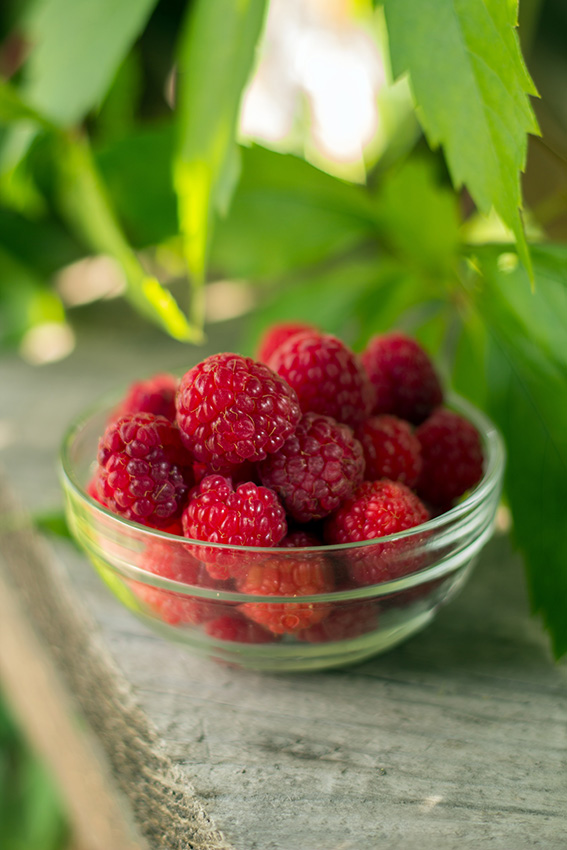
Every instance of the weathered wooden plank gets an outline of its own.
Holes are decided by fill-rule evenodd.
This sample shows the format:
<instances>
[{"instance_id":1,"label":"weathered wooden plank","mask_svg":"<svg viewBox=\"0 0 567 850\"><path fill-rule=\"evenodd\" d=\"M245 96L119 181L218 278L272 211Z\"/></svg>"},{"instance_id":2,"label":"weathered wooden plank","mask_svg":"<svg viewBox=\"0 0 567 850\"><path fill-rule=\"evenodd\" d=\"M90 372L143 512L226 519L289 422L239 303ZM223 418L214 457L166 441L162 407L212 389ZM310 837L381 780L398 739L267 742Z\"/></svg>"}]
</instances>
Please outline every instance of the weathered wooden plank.
<instances>
[{"instance_id":1,"label":"weathered wooden plank","mask_svg":"<svg viewBox=\"0 0 567 850\"><path fill-rule=\"evenodd\" d=\"M83 558L67 544L57 544L55 558L26 531L18 545L34 547L35 574L42 574L42 585L24 580L20 593L100 744L114 777L152 848L231 847L235 850L373 850L384 847L418 848L489 847L520 850L531 847L564 848L567 831L567 667L553 664L538 622L529 617L521 566L503 538L494 541L483 556L468 586L424 633L391 652L351 669L304 675L264 675L231 669L191 655L157 638L116 603ZM68 418L84 406L87 398L135 375L183 362L187 349L122 328L117 337L102 339L93 331L83 337L76 358L38 372L15 361L0 364L0 379L9 389L0 402L0 416L12 430L13 440L3 453L9 476L29 507L48 506L59 499L52 461L60 434ZM231 349L234 328L228 328L226 337L211 341L211 349Z\"/></svg>"}]
</instances>

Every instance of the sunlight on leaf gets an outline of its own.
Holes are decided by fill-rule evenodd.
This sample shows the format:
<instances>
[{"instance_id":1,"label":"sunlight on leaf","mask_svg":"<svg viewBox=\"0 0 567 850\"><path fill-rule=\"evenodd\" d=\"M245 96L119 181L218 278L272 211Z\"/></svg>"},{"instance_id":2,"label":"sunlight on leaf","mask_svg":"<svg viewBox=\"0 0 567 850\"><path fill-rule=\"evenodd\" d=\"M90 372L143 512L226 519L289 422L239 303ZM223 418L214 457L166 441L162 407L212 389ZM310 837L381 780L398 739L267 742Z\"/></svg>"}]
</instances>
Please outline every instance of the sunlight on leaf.
<instances>
[{"instance_id":1,"label":"sunlight on leaf","mask_svg":"<svg viewBox=\"0 0 567 850\"><path fill-rule=\"evenodd\" d=\"M537 95L536 89L525 67L514 28L516 15L514 4L491 0L386 0L385 8L393 70L396 77L408 72L419 115L431 146L442 144L455 188L466 185L480 210L488 214L492 205L515 236L522 261L530 272L531 263L520 213L522 203L520 177L526 163L527 133L539 133L538 126L527 95Z\"/></svg>"},{"instance_id":2,"label":"sunlight on leaf","mask_svg":"<svg viewBox=\"0 0 567 850\"><path fill-rule=\"evenodd\" d=\"M191 5L178 50L177 107L178 128L177 151L173 165L174 185L178 197L179 221L192 288L191 316L195 326L200 327L204 320L204 300L200 291L204 283L214 213L226 213L238 176L235 140L238 112L243 89L253 65L256 47L265 14L266 0L247 0L237 3L227 0L198 0Z\"/></svg>"},{"instance_id":3,"label":"sunlight on leaf","mask_svg":"<svg viewBox=\"0 0 567 850\"><path fill-rule=\"evenodd\" d=\"M191 326L170 293L153 277L145 272L137 256L128 243L116 218L90 149L85 139L69 135L62 140L64 146L58 161L60 165L60 197L62 209L70 225L85 241L92 251L113 256L123 268L127 282L127 296L138 310L161 326L172 336L181 340L199 342L202 338L201 329Z\"/></svg>"}]
</instances>

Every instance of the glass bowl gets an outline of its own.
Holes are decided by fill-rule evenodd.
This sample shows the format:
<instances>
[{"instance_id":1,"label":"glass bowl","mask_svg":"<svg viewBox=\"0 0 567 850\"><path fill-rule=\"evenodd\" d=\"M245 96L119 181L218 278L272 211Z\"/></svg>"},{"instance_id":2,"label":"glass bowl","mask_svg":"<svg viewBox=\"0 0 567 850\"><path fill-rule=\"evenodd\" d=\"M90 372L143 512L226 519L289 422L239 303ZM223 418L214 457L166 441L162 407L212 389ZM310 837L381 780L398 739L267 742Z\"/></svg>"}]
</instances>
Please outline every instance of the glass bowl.
<instances>
[{"instance_id":1,"label":"glass bowl","mask_svg":"<svg viewBox=\"0 0 567 850\"><path fill-rule=\"evenodd\" d=\"M503 443L494 425L472 405L453 395L448 405L474 423L481 435L485 459L483 479L461 502L447 512L405 532L360 543L290 549L227 546L183 538L127 521L106 510L86 492L93 473L98 443L115 402L100 405L73 424L64 438L61 453L61 476L70 530L116 598L162 636L185 646L196 653L238 666L269 671L311 670L351 664L391 648L426 626L440 608L463 586L482 547L490 537L500 496L505 459ZM320 590L304 596L259 595L275 576L301 569L304 584ZM364 585L365 577L387 575L391 580Z\"/></svg>"}]
</instances>

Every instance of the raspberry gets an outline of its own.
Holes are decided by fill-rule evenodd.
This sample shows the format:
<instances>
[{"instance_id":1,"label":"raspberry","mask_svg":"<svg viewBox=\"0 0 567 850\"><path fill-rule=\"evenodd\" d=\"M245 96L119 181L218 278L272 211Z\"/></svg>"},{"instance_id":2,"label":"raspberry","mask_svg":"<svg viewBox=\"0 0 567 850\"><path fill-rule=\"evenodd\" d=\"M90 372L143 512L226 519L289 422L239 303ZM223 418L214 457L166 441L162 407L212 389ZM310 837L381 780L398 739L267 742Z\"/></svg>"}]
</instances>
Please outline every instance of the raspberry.
<instances>
[{"instance_id":1,"label":"raspberry","mask_svg":"<svg viewBox=\"0 0 567 850\"><path fill-rule=\"evenodd\" d=\"M439 380L429 356L415 340L399 332L394 332L375 337L369 343L361 358L376 392L376 402L373 412L377 414L386 413L395 415L414 424L420 424L443 401L443 393Z\"/></svg>"},{"instance_id":2,"label":"raspberry","mask_svg":"<svg viewBox=\"0 0 567 850\"><path fill-rule=\"evenodd\" d=\"M306 530L297 530L289 533L283 538L279 544L279 548L303 548L308 547L321 546L322 542L318 536Z\"/></svg>"},{"instance_id":3,"label":"raspberry","mask_svg":"<svg viewBox=\"0 0 567 850\"><path fill-rule=\"evenodd\" d=\"M222 584L212 578L203 564L193 556L186 546L173 543L165 539L155 539L148 544L140 560L140 567L154 575L192 586L214 589L223 589ZM185 624L197 625L218 616L222 608L217 602L144 584L139 582L132 582L131 587L139 598L161 619L170 625ZM181 523L178 527L173 525L167 528L181 535Z\"/></svg>"},{"instance_id":4,"label":"raspberry","mask_svg":"<svg viewBox=\"0 0 567 850\"><path fill-rule=\"evenodd\" d=\"M362 448L349 427L338 423L330 417L315 413L308 413L303 416L295 432L277 453L271 455L258 466L262 482L277 493L289 515L301 523L319 519L334 511L343 500L351 495L362 480L364 472L364 461Z\"/></svg>"},{"instance_id":5,"label":"raspberry","mask_svg":"<svg viewBox=\"0 0 567 850\"><path fill-rule=\"evenodd\" d=\"M248 460L253 461L264 459L268 454L279 450L285 441L293 432L301 416L296 394L283 379L265 365L235 354L226 353L211 356L187 372L182 378L177 396L177 418L183 441L197 461L220 471Z\"/></svg>"},{"instance_id":6,"label":"raspberry","mask_svg":"<svg viewBox=\"0 0 567 850\"><path fill-rule=\"evenodd\" d=\"M262 362L267 363L276 349L294 335L307 331L314 331L318 330L314 326L300 322L283 322L271 326L263 335L258 345L257 360Z\"/></svg>"},{"instance_id":7,"label":"raspberry","mask_svg":"<svg viewBox=\"0 0 567 850\"><path fill-rule=\"evenodd\" d=\"M205 630L208 635L218 640L254 644L270 643L277 640L276 636L258 624L250 620L241 614L236 613L234 614L226 614L206 623Z\"/></svg>"},{"instance_id":8,"label":"raspberry","mask_svg":"<svg viewBox=\"0 0 567 850\"><path fill-rule=\"evenodd\" d=\"M282 554L277 556L267 557L257 564L251 564L246 576L238 581L238 590L244 593L265 596L286 596L299 597L331 592L334 587L331 568L324 558L318 555L297 557L287 557ZM331 605L324 603L302 602L291 602L258 603L248 602L239 606L241 611L252 620L271 630L274 634L294 633L313 625L324 619L331 610Z\"/></svg>"},{"instance_id":9,"label":"raspberry","mask_svg":"<svg viewBox=\"0 0 567 850\"><path fill-rule=\"evenodd\" d=\"M372 631L377 628L377 606L370 602L348 602L340 603L333 608L330 613L323 621L297 633L296 637L300 640L312 643L318 643L353 639Z\"/></svg>"},{"instance_id":10,"label":"raspberry","mask_svg":"<svg viewBox=\"0 0 567 850\"><path fill-rule=\"evenodd\" d=\"M235 491L230 480L219 475L212 475L204 478L191 494L189 503L182 515L183 532L186 537L201 541L240 546L275 547L285 535L287 530L284 510L275 493L268 489L251 483L240 484ZM194 553L206 563L208 571L214 578L223 579L237 575L244 567L243 554L233 550L216 549L212 547L195 547ZM247 563L252 559L248 554Z\"/></svg>"},{"instance_id":11,"label":"raspberry","mask_svg":"<svg viewBox=\"0 0 567 850\"><path fill-rule=\"evenodd\" d=\"M141 412L164 416L171 421L175 421L176 410L175 405L175 397L179 380L175 376L165 373L160 373L148 379L133 383L130 387L126 396L114 412L112 418L116 419L128 414Z\"/></svg>"},{"instance_id":12,"label":"raspberry","mask_svg":"<svg viewBox=\"0 0 567 850\"><path fill-rule=\"evenodd\" d=\"M425 522L429 517L428 511L417 496L402 483L384 480L362 483L352 498L347 500L325 523L325 540L331 544L339 544L369 540L404 531ZM420 568L422 558L416 554L416 540L410 537L358 549L345 553L346 566L351 578L356 584L367 585L394 579Z\"/></svg>"},{"instance_id":13,"label":"raspberry","mask_svg":"<svg viewBox=\"0 0 567 850\"><path fill-rule=\"evenodd\" d=\"M247 461L237 466L233 466L226 470L226 474L231 480L234 485L250 482L257 484L261 484L258 472L257 465L249 461ZM194 477L197 484L206 477L212 474L219 474L217 470L210 469L207 465L195 462L193 466Z\"/></svg>"},{"instance_id":14,"label":"raspberry","mask_svg":"<svg viewBox=\"0 0 567 850\"><path fill-rule=\"evenodd\" d=\"M97 468L94 474L87 484L86 489L87 494L96 501L103 505L105 504L101 501L101 497L99 493L99 486L100 476L98 468Z\"/></svg>"},{"instance_id":15,"label":"raspberry","mask_svg":"<svg viewBox=\"0 0 567 850\"><path fill-rule=\"evenodd\" d=\"M203 565L187 549L183 544L179 545L165 539L158 538L149 542L140 560L140 568L159 576L192 586L211 586L211 580Z\"/></svg>"},{"instance_id":16,"label":"raspberry","mask_svg":"<svg viewBox=\"0 0 567 850\"><path fill-rule=\"evenodd\" d=\"M167 418L147 413L125 415L109 425L99 443L98 458L98 492L101 502L115 513L144 525L163 527L180 515L187 494L193 483L192 464L182 445L178 429Z\"/></svg>"},{"instance_id":17,"label":"raspberry","mask_svg":"<svg viewBox=\"0 0 567 850\"><path fill-rule=\"evenodd\" d=\"M479 433L473 424L455 412L440 407L415 431L421 445L423 466L416 490L424 500L434 505L449 506L460 496L478 483L483 473L483 451Z\"/></svg>"},{"instance_id":18,"label":"raspberry","mask_svg":"<svg viewBox=\"0 0 567 850\"><path fill-rule=\"evenodd\" d=\"M354 353L341 341L335 337L314 332L307 332L291 337L276 350L269 361L270 367L280 374L296 391L303 413L314 412L330 416L340 422L355 426L364 420L371 412L375 399L373 388L361 363Z\"/></svg>"},{"instance_id":19,"label":"raspberry","mask_svg":"<svg viewBox=\"0 0 567 850\"><path fill-rule=\"evenodd\" d=\"M178 593L138 582L131 581L130 587L139 599L149 608L151 613L158 616L162 621L172 626L185 624L190 625L198 625L217 616L218 608L215 603L201 598Z\"/></svg>"},{"instance_id":20,"label":"raspberry","mask_svg":"<svg viewBox=\"0 0 567 850\"><path fill-rule=\"evenodd\" d=\"M417 482L422 465L420 444L408 423L394 416L386 414L369 418L355 430L355 436L362 444L365 461L365 480L373 480L387 478L393 481L400 481L412 489Z\"/></svg>"}]
</instances>

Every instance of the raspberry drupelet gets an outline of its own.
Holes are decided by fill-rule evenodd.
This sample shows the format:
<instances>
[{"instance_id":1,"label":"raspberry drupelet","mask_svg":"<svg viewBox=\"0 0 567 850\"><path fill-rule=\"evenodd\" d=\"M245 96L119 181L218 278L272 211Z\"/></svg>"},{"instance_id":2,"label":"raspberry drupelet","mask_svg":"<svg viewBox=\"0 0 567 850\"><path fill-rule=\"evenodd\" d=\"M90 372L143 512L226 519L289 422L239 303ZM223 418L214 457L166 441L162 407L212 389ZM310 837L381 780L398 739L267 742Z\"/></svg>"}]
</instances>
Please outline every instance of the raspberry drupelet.
<instances>
[{"instance_id":1,"label":"raspberry drupelet","mask_svg":"<svg viewBox=\"0 0 567 850\"><path fill-rule=\"evenodd\" d=\"M220 609L218 604L203 598L177 592L137 581L131 581L129 585L136 595L154 615L170 625L198 625L218 616ZM140 561L140 567L148 572L161 577L192 586L215 588L218 583L214 582L203 565L183 546L171 546L167 540L159 538L149 543Z\"/></svg>"},{"instance_id":2,"label":"raspberry drupelet","mask_svg":"<svg viewBox=\"0 0 567 850\"><path fill-rule=\"evenodd\" d=\"M432 362L427 354L417 341L399 332L392 332L372 338L360 357L376 392L376 399L373 411L376 414L393 414L416 425L424 421L434 408L442 403L444 393Z\"/></svg>"},{"instance_id":3,"label":"raspberry drupelet","mask_svg":"<svg viewBox=\"0 0 567 850\"><path fill-rule=\"evenodd\" d=\"M281 375L296 391L302 411L320 413L352 426L361 422L371 414L375 399L373 387L358 357L340 340L333 336L316 332L306 332L291 337L276 350L269 360L269 366Z\"/></svg>"},{"instance_id":4,"label":"raspberry drupelet","mask_svg":"<svg viewBox=\"0 0 567 850\"><path fill-rule=\"evenodd\" d=\"M252 564L245 575L237 581L238 590L243 593L262 596L275 596L296 597L311 596L331 592L334 588L334 584L331 566L321 555L315 554L308 558L287 556L280 550L281 554L268 556L256 564ZM327 603L311 602L277 602L275 599L273 603L259 602L247 602L239 606L242 613L255 622L267 628L275 634L294 633L320 622L331 612L331 605Z\"/></svg>"},{"instance_id":5,"label":"raspberry drupelet","mask_svg":"<svg viewBox=\"0 0 567 850\"><path fill-rule=\"evenodd\" d=\"M234 489L231 480L219 475L205 477L191 493L189 502L182 515L183 532L186 537L196 540L233 546L276 547L287 533L285 512L276 494L267 488L248 482ZM195 555L206 563L210 575L217 579L225 579L236 575L244 569L242 555L230 550L211 547L195 547Z\"/></svg>"},{"instance_id":6,"label":"raspberry drupelet","mask_svg":"<svg viewBox=\"0 0 567 850\"><path fill-rule=\"evenodd\" d=\"M205 630L208 635L218 640L254 644L272 643L279 638L273 633L239 613L225 614L210 621L205 626Z\"/></svg>"},{"instance_id":7,"label":"raspberry drupelet","mask_svg":"<svg viewBox=\"0 0 567 850\"><path fill-rule=\"evenodd\" d=\"M163 528L180 516L185 499L193 482L192 460L183 447L177 427L164 417L146 413L125 415L109 425L99 443L97 469L95 476L98 497L102 504L122 517L146 525Z\"/></svg>"},{"instance_id":8,"label":"raspberry drupelet","mask_svg":"<svg viewBox=\"0 0 567 850\"><path fill-rule=\"evenodd\" d=\"M269 327L261 339L258 346L257 359L261 362L267 363L272 355L283 343L296 334L308 331L318 331L315 327L306 323L289 321L275 324Z\"/></svg>"},{"instance_id":9,"label":"raspberry drupelet","mask_svg":"<svg viewBox=\"0 0 567 850\"><path fill-rule=\"evenodd\" d=\"M348 426L340 424L330 417L315 413L307 413L302 418L295 432L277 453L271 455L258 466L262 482L278 494L288 514L300 523L323 518L336 509L343 500L351 495L364 477L364 461L362 447Z\"/></svg>"},{"instance_id":10,"label":"raspberry drupelet","mask_svg":"<svg viewBox=\"0 0 567 850\"><path fill-rule=\"evenodd\" d=\"M417 491L421 498L433 505L446 508L467 491L478 483L483 473L483 450L479 433L474 425L459 414L444 408L439 408L416 430L416 435L420 442L423 464L422 471L417 484Z\"/></svg>"},{"instance_id":11,"label":"raspberry drupelet","mask_svg":"<svg viewBox=\"0 0 567 850\"><path fill-rule=\"evenodd\" d=\"M112 414L112 418L117 419L125 415L135 413L150 413L163 416L173 422L176 415L175 398L179 380L174 375L167 373L159 373L148 379L135 382L131 385L125 397Z\"/></svg>"},{"instance_id":12,"label":"raspberry drupelet","mask_svg":"<svg viewBox=\"0 0 567 850\"><path fill-rule=\"evenodd\" d=\"M297 639L308 643L322 643L354 639L375 630L378 624L378 606L373 602L361 602L352 601L336 604L325 619L297 633Z\"/></svg>"},{"instance_id":13,"label":"raspberry drupelet","mask_svg":"<svg viewBox=\"0 0 567 850\"><path fill-rule=\"evenodd\" d=\"M383 478L402 482L412 489L416 485L422 465L420 444L409 423L392 415L383 414L379 416L370 417L355 430L355 436L362 445L365 461L365 472L364 476L366 480L376 480Z\"/></svg>"},{"instance_id":14,"label":"raspberry drupelet","mask_svg":"<svg viewBox=\"0 0 567 850\"><path fill-rule=\"evenodd\" d=\"M183 441L197 462L205 464L210 470L225 472L245 461L262 461L268 454L278 451L297 426L301 413L296 394L286 381L265 365L237 354L224 353L211 356L188 371L181 380L177 396L177 420Z\"/></svg>"},{"instance_id":15,"label":"raspberry drupelet","mask_svg":"<svg viewBox=\"0 0 567 850\"><path fill-rule=\"evenodd\" d=\"M302 529L297 529L290 532L279 542L279 548L301 548L314 547L323 545L322 540L313 532Z\"/></svg>"},{"instance_id":16,"label":"raspberry drupelet","mask_svg":"<svg viewBox=\"0 0 567 850\"><path fill-rule=\"evenodd\" d=\"M371 482L364 481L352 497L344 502L338 510L327 519L324 529L325 540L330 544L339 544L366 541L405 531L429 520L429 513L417 495L402 483L383 479ZM415 554L415 543L409 537L380 543L351 552L345 552L344 557L347 570L353 582L358 585L372 584L397 578L422 566L421 557Z\"/></svg>"}]
</instances>

